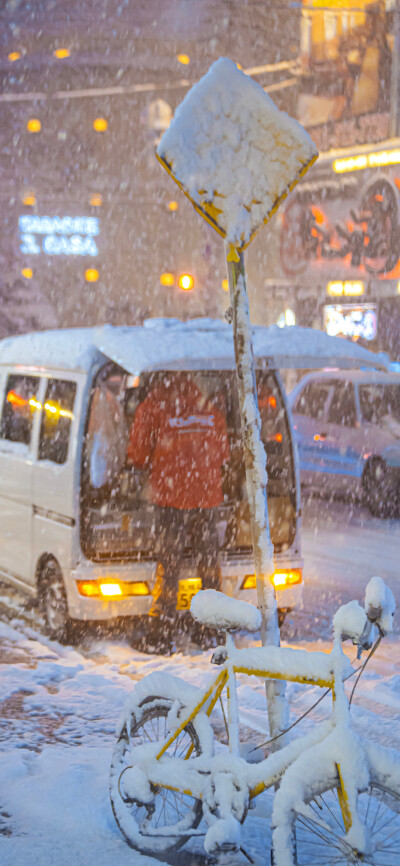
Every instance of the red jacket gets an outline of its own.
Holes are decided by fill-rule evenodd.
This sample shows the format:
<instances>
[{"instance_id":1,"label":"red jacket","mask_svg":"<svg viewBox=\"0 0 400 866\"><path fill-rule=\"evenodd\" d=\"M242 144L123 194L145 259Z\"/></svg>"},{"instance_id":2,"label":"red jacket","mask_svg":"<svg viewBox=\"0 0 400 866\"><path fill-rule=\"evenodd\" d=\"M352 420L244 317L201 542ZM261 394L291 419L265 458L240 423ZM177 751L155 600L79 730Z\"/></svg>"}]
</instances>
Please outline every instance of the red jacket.
<instances>
[{"instance_id":1,"label":"red jacket","mask_svg":"<svg viewBox=\"0 0 400 866\"><path fill-rule=\"evenodd\" d=\"M130 433L127 454L137 468L149 468L150 499L156 504L180 509L209 508L219 505L223 499L221 467L229 458L229 447L224 414L203 397L202 393L187 374L178 374L172 380L155 386L142 403L138 406Z\"/></svg>"}]
</instances>

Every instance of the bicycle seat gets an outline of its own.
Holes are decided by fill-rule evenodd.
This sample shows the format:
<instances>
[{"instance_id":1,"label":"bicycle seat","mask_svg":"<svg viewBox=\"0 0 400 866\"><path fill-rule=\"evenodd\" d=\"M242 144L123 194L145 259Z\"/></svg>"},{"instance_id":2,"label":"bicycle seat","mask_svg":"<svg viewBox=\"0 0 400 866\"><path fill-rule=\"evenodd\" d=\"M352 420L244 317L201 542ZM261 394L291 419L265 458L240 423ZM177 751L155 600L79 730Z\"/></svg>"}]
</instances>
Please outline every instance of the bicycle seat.
<instances>
[{"instance_id":1,"label":"bicycle seat","mask_svg":"<svg viewBox=\"0 0 400 866\"><path fill-rule=\"evenodd\" d=\"M204 625L222 631L245 630L249 632L255 632L260 629L261 621L261 613L254 605L235 599L215 590L209 589L198 592L191 600L191 612L194 619Z\"/></svg>"}]
</instances>

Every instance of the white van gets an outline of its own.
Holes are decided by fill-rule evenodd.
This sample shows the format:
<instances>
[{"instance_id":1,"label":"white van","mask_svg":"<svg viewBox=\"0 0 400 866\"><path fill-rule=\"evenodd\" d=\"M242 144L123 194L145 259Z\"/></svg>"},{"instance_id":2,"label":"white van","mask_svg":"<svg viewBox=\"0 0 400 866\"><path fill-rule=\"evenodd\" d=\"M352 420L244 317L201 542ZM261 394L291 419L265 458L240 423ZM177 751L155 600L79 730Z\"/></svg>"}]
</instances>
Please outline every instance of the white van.
<instances>
[{"instance_id":1,"label":"white van","mask_svg":"<svg viewBox=\"0 0 400 866\"><path fill-rule=\"evenodd\" d=\"M50 633L64 639L73 620L94 621L147 615L159 567L154 554L154 507L146 500L146 477L126 462L126 443L136 408L154 381L166 371L188 370L207 394L218 395L226 414L232 456L224 480L224 504L218 509L223 591L255 602L255 583L240 437L240 429L231 328L223 322L204 319L185 323L174 320L150 320L142 327L111 327L50 331L1 340L0 346L0 577L40 600ZM278 337L274 329L257 327L254 339L263 437L268 457L268 501L276 570L274 579L281 618L298 603L301 594L302 570L298 471L286 401L276 368L284 361L271 336ZM186 609L200 584L189 548L180 582L179 608Z\"/></svg>"}]
</instances>

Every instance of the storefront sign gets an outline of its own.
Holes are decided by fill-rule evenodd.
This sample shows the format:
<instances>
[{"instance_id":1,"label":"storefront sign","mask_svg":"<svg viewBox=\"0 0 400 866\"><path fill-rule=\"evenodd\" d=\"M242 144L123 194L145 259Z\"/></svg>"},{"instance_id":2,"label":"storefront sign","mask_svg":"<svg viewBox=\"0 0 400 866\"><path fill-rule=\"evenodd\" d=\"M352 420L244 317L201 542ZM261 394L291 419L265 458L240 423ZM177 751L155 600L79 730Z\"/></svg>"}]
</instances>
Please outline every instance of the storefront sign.
<instances>
[{"instance_id":1,"label":"storefront sign","mask_svg":"<svg viewBox=\"0 0 400 866\"><path fill-rule=\"evenodd\" d=\"M26 215L21 215L18 222L20 238L20 250L23 254L32 255L37 255L43 252L48 255L97 256L99 252L94 238L99 234L99 219L95 217L69 217Z\"/></svg>"},{"instance_id":2,"label":"storefront sign","mask_svg":"<svg viewBox=\"0 0 400 866\"><path fill-rule=\"evenodd\" d=\"M349 337L356 340L359 338L369 341L374 340L377 334L377 316L376 305L372 304L356 305L326 305L324 308L324 328L330 336L342 336Z\"/></svg>"}]
</instances>

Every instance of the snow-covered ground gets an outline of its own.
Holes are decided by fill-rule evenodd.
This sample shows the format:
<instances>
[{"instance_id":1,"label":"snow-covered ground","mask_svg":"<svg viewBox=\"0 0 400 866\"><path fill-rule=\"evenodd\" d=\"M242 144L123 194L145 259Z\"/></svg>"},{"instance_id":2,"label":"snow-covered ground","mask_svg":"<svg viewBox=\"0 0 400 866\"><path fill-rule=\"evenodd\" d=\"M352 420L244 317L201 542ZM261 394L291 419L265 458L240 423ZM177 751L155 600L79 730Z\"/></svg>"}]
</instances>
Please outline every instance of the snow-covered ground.
<instances>
[{"instance_id":1,"label":"snow-covered ground","mask_svg":"<svg viewBox=\"0 0 400 866\"><path fill-rule=\"evenodd\" d=\"M168 671L202 686L210 675L209 652L180 652L170 658L147 656L132 649L125 639L91 635L80 648L63 647L42 637L35 623L35 614L20 605L16 596L0 588L0 710L0 863L4 866L67 866L94 863L98 866L156 863L128 848L115 825L108 799L108 773L116 723L124 702L136 680L153 671ZM373 521L365 510L338 503L329 504L314 500L305 505L303 543L306 562L306 581L303 609L291 614L283 632L284 638L309 649L329 649L329 617L340 602L355 596L361 600L368 577L379 572L390 584L400 604L398 569L400 521ZM400 679L398 665L400 638L399 633L383 642L359 684L352 713L360 731L386 745L400 747ZM242 677L238 688L244 739L257 743L267 737L264 685ZM259 798L255 810L250 812L244 827L244 846L258 864L268 862L270 793ZM288 689L292 720L296 718L317 699L319 689L291 684ZM174 865L198 864L202 860L200 839L174 857ZM329 711L329 697L298 727L304 731L319 722ZM216 730L219 737L223 733L222 719L216 716ZM14 611L6 618L4 603L14 604ZM245 863L241 854L229 860L234 864ZM349 646L348 655L353 659L356 652Z\"/></svg>"}]
</instances>

